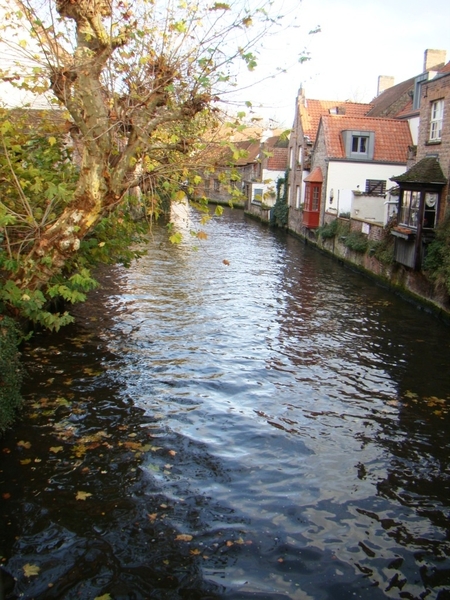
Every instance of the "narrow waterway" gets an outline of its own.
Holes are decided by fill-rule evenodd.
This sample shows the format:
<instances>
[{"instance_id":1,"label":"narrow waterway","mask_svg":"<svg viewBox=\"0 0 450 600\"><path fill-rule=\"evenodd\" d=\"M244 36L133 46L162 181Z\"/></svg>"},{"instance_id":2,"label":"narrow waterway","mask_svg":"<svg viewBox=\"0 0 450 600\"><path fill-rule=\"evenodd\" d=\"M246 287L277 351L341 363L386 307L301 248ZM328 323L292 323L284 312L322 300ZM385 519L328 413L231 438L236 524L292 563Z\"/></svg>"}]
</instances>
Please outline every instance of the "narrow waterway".
<instances>
[{"instance_id":1,"label":"narrow waterway","mask_svg":"<svg viewBox=\"0 0 450 600\"><path fill-rule=\"evenodd\" d=\"M200 216L180 208L174 218L185 235L179 247L169 244L165 227L155 225L146 256L130 269L114 268L104 274L102 287L79 312L79 321L62 335L36 335L27 348L24 420L0 441L1 560L4 599L159 599L376 600L389 598L448 600L450 596L450 329L435 318L298 241L245 218L241 211L228 211L206 227L209 239L198 241L188 233L199 226Z\"/></svg>"}]
</instances>

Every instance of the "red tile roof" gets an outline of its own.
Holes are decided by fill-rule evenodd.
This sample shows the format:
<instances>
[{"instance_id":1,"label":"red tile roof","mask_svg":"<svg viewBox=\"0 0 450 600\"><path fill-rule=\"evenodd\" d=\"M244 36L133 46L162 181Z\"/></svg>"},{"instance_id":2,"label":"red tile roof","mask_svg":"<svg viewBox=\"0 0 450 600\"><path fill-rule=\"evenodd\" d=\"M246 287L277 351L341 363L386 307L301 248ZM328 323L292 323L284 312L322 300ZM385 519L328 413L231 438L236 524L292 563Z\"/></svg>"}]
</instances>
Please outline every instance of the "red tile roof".
<instances>
[{"instance_id":1,"label":"red tile roof","mask_svg":"<svg viewBox=\"0 0 450 600\"><path fill-rule=\"evenodd\" d=\"M318 183L322 183L323 181L323 176L322 171L320 167L315 167L311 173L304 180L305 182Z\"/></svg>"},{"instance_id":2,"label":"red tile roof","mask_svg":"<svg viewBox=\"0 0 450 600\"><path fill-rule=\"evenodd\" d=\"M450 61L445 65L440 70L439 68L439 72L440 74L449 73L450 71Z\"/></svg>"},{"instance_id":3,"label":"red tile roof","mask_svg":"<svg viewBox=\"0 0 450 600\"><path fill-rule=\"evenodd\" d=\"M345 151L343 144L342 132L346 130L374 132L375 136L374 154L373 161L396 163L406 163L408 151L408 147L413 144L408 122L392 119L388 119L364 117L351 117L336 115L322 116L322 125L324 132L328 158L342 159L346 158Z\"/></svg>"},{"instance_id":4,"label":"red tile roof","mask_svg":"<svg viewBox=\"0 0 450 600\"><path fill-rule=\"evenodd\" d=\"M346 116L363 116L371 109L371 105L367 104L348 102L323 100L305 99L306 107L301 101L299 104L299 111L304 135L309 137L313 144L316 138L320 117L331 114L330 112L335 110L344 111Z\"/></svg>"},{"instance_id":5,"label":"red tile roof","mask_svg":"<svg viewBox=\"0 0 450 600\"><path fill-rule=\"evenodd\" d=\"M267 169L275 171L285 171L288 165L288 148L283 148L275 147L271 150L272 156L268 157L267 164Z\"/></svg>"}]
</instances>

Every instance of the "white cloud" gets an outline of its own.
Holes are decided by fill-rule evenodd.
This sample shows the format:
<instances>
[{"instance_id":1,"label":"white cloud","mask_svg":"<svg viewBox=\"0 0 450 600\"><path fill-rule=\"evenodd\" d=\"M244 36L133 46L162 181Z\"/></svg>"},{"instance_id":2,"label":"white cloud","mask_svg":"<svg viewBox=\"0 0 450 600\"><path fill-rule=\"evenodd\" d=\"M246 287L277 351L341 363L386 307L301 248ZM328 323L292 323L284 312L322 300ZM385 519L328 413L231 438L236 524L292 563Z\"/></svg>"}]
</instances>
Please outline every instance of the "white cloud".
<instances>
[{"instance_id":1,"label":"white cloud","mask_svg":"<svg viewBox=\"0 0 450 600\"><path fill-rule=\"evenodd\" d=\"M246 81L255 81L270 68L274 70L279 65L285 67L287 72L243 92L240 97L253 101L255 112L284 122L288 127L292 124L296 94L301 84L305 88L307 97L323 99L350 100L369 102L376 94L379 74L393 76L398 83L422 72L425 49L447 49L447 60L450 60L448 29L450 21L450 3L446 0L434 0L427 12L422 0L379 0L375 2L356 0L303 0L285 0L283 6L291 6L294 10L291 20L292 28L268 39L257 70L254 76L246 77ZM302 64L298 63L298 56L305 47L310 53L310 60ZM321 25L321 32L312 36L307 33L317 25Z\"/></svg>"}]
</instances>

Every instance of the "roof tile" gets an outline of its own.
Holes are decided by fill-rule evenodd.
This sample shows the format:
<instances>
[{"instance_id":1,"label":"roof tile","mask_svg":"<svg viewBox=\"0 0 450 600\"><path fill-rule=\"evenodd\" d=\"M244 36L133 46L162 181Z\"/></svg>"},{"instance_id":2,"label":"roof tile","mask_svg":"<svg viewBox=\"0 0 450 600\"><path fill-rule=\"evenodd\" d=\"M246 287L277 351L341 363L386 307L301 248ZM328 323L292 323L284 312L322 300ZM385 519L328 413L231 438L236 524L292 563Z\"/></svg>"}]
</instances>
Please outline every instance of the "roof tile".
<instances>
[{"instance_id":1,"label":"roof tile","mask_svg":"<svg viewBox=\"0 0 450 600\"><path fill-rule=\"evenodd\" d=\"M304 135L308 137L313 144L316 138L319 122L321 117L330 114L330 111L337 110L345 111L345 115L350 116L364 116L371 108L371 104L366 104L349 102L307 99L305 102L306 106L302 103L299 104L299 111Z\"/></svg>"},{"instance_id":2,"label":"roof tile","mask_svg":"<svg viewBox=\"0 0 450 600\"><path fill-rule=\"evenodd\" d=\"M347 130L375 132L374 161L396 163L406 163L409 146L413 144L408 122L399 120L364 117L351 117L335 115L322 117L322 122L327 150L328 158L342 159L346 158L343 142L342 132Z\"/></svg>"}]
</instances>

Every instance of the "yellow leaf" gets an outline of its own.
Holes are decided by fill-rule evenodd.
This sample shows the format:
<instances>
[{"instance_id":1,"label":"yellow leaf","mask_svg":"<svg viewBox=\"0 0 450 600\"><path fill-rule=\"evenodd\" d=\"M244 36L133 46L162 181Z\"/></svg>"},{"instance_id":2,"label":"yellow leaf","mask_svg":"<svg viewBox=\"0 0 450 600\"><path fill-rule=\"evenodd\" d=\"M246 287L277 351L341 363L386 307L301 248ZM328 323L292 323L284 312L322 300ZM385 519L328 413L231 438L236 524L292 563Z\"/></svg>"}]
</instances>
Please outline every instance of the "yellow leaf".
<instances>
[{"instance_id":1,"label":"yellow leaf","mask_svg":"<svg viewBox=\"0 0 450 600\"><path fill-rule=\"evenodd\" d=\"M23 48L26 48L27 44L26 40L20 40L19 42L19 46Z\"/></svg>"},{"instance_id":2,"label":"yellow leaf","mask_svg":"<svg viewBox=\"0 0 450 600\"><path fill-rule=\"evenodd\" d=\"M197 234L197 238L201 240L205 240L208 239L208 235L207 233L203 231L199 231Z\"/></svg>"},{"instance_id":3,"label":"yellow leaf","mask_svg":"<svg viewBox=\"0 0 450 600\"><path fill-rule=\"evenodd\" d=\"M193 536L188 534L180 534L176 536L176 541L191 541L193 538Z\"/></svg>"},{"instance_id":4,"label":"yellow leaf","mask_svg":"<svg viewBox=\"0 0 450 600\"><path fill-rule=\"evenodd\" d=\"M23 459L25 460L21 460L20 463L23 465L29 464L31 461L31 459Z\"/></svg>"},{"instance_id":5,"label":"yellow leaf","mask_svg":"<svg viewBox=\"0 0 450 600\"><path fill-rule=\"evenodd\" d=\"M55 137L51 136L48 139L48 141L51 146L55 145L57 140L56 139Z\"/></svg>"},{"instance_id":6,"label":"yellow leaf","mask_svg":"<svg viewBox=\"0 0 450 600\"><path fill-rule=\"evenodd\" d=\"M109 593L107 593L101 596L97 596L94 600L111 600L111 597Z\"/></svg>"},{"instance_id":7,"label":"yellow leaf","mask_svg":"<svg viewBox=\"0 0 450 600\"><path fill-rule=\"evenodd\" d=\"M76 495L76 500L85 500L89 497L93 495L92 494L87 492L82 491L78 491Z\"/></svg>"},{"instance_id":8,"label":"yellow leaf","mask_svg":"<svg viewBox=\"0 0 450 600\"><path fill-rule=\"evenodd\" d=\"M190 554L193 555L199 555L201 553L199 549L192 549L191 551L190 549Z\"/></svg>"},{"instance_id":9,"label":"yellow leaf","mask_svg":"<svg viewBox=\"0 0 450 600\"><path fill-rule=\"evenodd\" d=\"M57 453L62 451L63 449L62 445L57 447L50 447L50 452Z\"/></svg>"},{"instance_id":10,"label":"yellow leaf","mask_svg":"<svg viewBox=\"0 0 450 600\"><path fill-rule=\"evenodd\" d=\"M175 201L179 202L184 200L185 198L185 192L181 190L180 190L176 192L174 196Z\"/></svg>"},{"instance_id":11,"label":"yellow leaf","mask_svg":"<svg viewBox=\"0 0 450 600\"><path fill-rule=\"evenodd\" d=\"M31 447L31 443L30 442L26 442L22 440L17 443L17 446L22 447L26 449L29 449Z\"/></svg>"},{"instance_id":12,"label":"yellow leaf","mask_svg":"<svg viewBox=\"0 0 450 600\"><path fill-rule=\"evenodd\" d=\"M23 566L23 570L26 577L29 577L38 575L40 570L40 567L36 565L32 565L28 563Z\"/></svg>"},{"instance_id":13,"label":"yellow leaf","mask_svg":"<svg viewBox=\"0 0 450 600\"><path fill-rule=\"evenodd\" d=\"M177 453L176 451L172 450L170 450L169 453L171 456L175 456Z\"/></svg>"}]
</instances>

